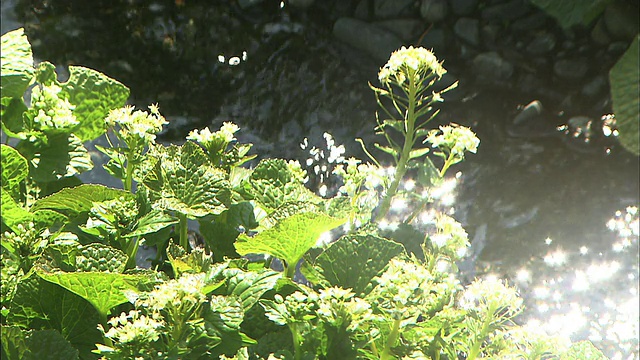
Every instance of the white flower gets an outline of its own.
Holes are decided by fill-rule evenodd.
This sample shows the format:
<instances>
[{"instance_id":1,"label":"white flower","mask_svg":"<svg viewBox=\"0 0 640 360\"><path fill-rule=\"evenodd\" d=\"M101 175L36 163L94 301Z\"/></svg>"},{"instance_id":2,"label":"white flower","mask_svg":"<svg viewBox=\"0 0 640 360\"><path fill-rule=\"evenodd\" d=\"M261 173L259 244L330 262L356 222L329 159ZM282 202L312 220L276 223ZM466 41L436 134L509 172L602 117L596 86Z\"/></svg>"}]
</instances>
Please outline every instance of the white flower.
<instances>
[{"instance_id":1,"label":"white flower","mask_svg":"<svg viewBox=\"0 0 640 360\"><path fill-rule=\"evenodd\" d=\"M156 134L161 131L163 126L168 123L163 116L159 113L157 105L149 105L150 113L144 111L138 110L134 112L133 106L128 106L118 109L111 110L105 121L107 125L112 127L119 126L119 134L127 144L137 143L138 140L142 140L146 145L156 140Z\"/></svg>"},{"instance_id":2,"label":"white flower","mask_svg":"<svg viewBox=\"0 0 640 360\"><path fill-rule=\"evenodd\" d=\"M465 151L476 153L480 141L472 130L466 127L455 124L445 126L440 126L440 130L431 130L425 142L431 142L433 148L439 147L437 148L445 149L460 158L463 158Z\"/></svg>"},{"instance_id":3,"label":"white flower","mask_svg":"<svg viewBox=\"0 0 640 360\"><path fill-rule=\"evenodd\" d=\"M499 312L508 315L514 315L522 310L523 301L519 296L516 289L508 286L501 280L493 276L484 279L476 280L466 288L460 302L461 307L468 310L473 310L485 314L491 310L495 313Z\"/></svg>"},{"instance_id":4,"label":"white flower","mask_svg":"<svg viewBox=\"0 0 640 360\"><path fill-rule=\"evenodd\" d=\"M37 115L33 119L35 123L39 125L39 129L44 130L67 129L76 125L79 123L73 113L75 106L71 105L67 99L62 99L58 95L62 89L59 86L53 85L44 85L35 87L32 91L32 100L33 108L37 111Z\"/></svg>"},{"instance_id":5,"label":"white flower","mask_svg":"<svg viewBox=\"0 0 640 360\"><path fill-rule=\"evenodd\" d=\"M159 339L160 331L164 325L163 321L146 316L142 314L137 310L132 310L127 314L123 312L117 317L111 318L107 323L112 326L104 335L108 338L123 343L139 344L157 341ZM103 330L100 325L99 329Z\"/></svg>"},{"instance_id":6,"label":"white flower","mask_svg":"<svg viewBox=\"0 0 640 360\"><path fill-rule=\"evenodd\" d=\"M414 80L418 81L421 74L433 73L440 78L446 71L438 61L434 54L430 51L424 48L420 47L415 48L411 46L407 48L403 46L400 50L393 52L388 61L380 71L378 75L380 82L387 83L390 81L394 81L400 84L404 83L408 76L414 76Z\"/></svg>"}]
</instances>

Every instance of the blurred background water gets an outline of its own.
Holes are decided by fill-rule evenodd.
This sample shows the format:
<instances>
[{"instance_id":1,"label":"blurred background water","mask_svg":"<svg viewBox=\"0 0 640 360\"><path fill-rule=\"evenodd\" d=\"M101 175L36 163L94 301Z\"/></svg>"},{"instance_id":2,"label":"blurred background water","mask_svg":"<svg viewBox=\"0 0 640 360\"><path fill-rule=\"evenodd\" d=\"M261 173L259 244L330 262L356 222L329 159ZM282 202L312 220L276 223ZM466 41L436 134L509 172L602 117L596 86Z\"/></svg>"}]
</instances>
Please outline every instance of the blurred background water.
<instances>
[{"instance_id":1,"label":"blurred background water","mask_svg":"<svg viewBox=\"0 0 640 360\"><path fill-rule=\"evenodd\" d=\"M229 120L241 125L240 140L254 143L259 158L274 156L307 160L309 147L325 147L324 131L332 134L337 144L345 144L346 154L365 158L353 138L372 139L377 104L367 82L375 83L378 69L386 61L375 55L398 42L431 47L450 72L443 82L461 81L458 89L448 95L435 125L454 122L471 127L481 140L480 150L450 172L459 174L442 193L439 205L464 225L474 243L470 272L478 276L497 275L518 286L528 308L521 320L576 340L589 338L612 359L638 359L638 247L639 159L625 151L610 133L607 71L627 46L610 28L607 42L595 30L599 23L567 33L525 1L286 1L155 1L141 0L56 2L52 1L2 0L2 33L24 26L37 59L52 61L63 75L68 64L92 67L131 87L131 103L143 108L155 102L171 123L160 140L180 143L191 129L209 126L214 129ZM360 41L380 35L379 47L357 49L339 28L352 24L377 27ZM376 29L404 30L391 38ZM104 173L85 181L108 183ZM304 150L298 145L305 137L311 144ZM389 15L381 14L385 7L394 7ZM543 107L533 106L536 99Z\"/></svg>"}]
</instances>

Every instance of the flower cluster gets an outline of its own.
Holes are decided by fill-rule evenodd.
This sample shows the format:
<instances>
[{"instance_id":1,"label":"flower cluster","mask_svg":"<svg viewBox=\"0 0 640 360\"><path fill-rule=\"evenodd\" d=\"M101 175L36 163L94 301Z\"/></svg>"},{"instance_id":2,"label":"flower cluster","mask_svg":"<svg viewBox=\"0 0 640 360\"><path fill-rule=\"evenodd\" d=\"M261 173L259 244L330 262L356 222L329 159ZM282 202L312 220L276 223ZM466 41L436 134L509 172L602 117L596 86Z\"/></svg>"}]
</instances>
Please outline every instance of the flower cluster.
<instances>
[{"instance_id":1,"label":"flower cluster","mask_svg":"<svg viewBox=\"0 0 640 360\"><path fill-rule=\"evenodd\" d=\"M508 286L501 280L492 276L484 279L476 280L466 288L460 301L460 306L464 309L480 314L482 318L496 314L508 316L513 316L519 313L522 309L523 301L519 296L516 289Z\"/></svg>"},{"instance_id":2,"label":"flower cluster","mask_svg":"<svg viewBox=\"0 0 640 360\"><path fill-rule=\"evenodd\" d=\"M372 313L370 304L364 300L353 296L356 295L348 289L343 289L339 287L333 287L320 290L319 297L319 304L317 312L319 318L328 323L345 326L348 330L352 331L358 328L360 324L370 319Z\"/></svg>"},{"instance_id":3,"label":"flower cluster","mask_svg":"<svg viewBox=\"0 0 640 360\"><path fill-rule=\"evenodd\" d=\"M187 140L191 140L198 143L210 151L215 152L224 151L228 144L235 140L234 134L240 129L236 124L229 122L224 122L222 127L217 131L213 133L210 131L208 127L201 130L192 130L187 137Z\"/></svg>"},{"instance_id":4,"label":"flower cluster","mask_svg":"<svg viewBox=\"0 0 640 360\"><path fill-rule=\"evenodd\" d=\"M109 338L123 344L135 344L139 345L154 342L158 340L162 329L164 325L163 319L146 316L138 310L132 310L127 314L123 312L120 316L109 319L108 323L111 327L104 335ZM99 329L103 328L99 324Z\"/></svg>"},{"instance_id":5,"label":"flower cluster","mask_svg":"<svg viewBox=\"0 0 640 360\"><path fill-rule=\"evenodd\" d=\"M358 221L368 221L367 217L379 203L379 198L378 189L382 186L389 180L383 168L370 164L363 164L358 160L354 158L350 158L343 162L347 165L339 164L334 168L333 173L343 180L343 184L339 189L339 194L347 196L351 199L352 207L357 210L356 213L359 214Z\"/></svg>"},{"instance_id":6,"label":"flower cluster","mask_svg":"<svg viewBox=\"0 0 640 360\"><path fill-rule=\"evenodd\" d=\"M119 126L119 135L129 147L136 147L132 144L137 144L141 141L143 144L148 145L155 141L157 133L161 131L163 126L168 123L165 119L159 112L157 105L149 105L149 113L140 110L134 111L134 106L128 106L118 109L111 110L105 121L109 127Z\"/></svg>"},{"instance_id":7,"label":"flower cluster","mask_svg":"<svg viewBox=\"0 0 640 360\"><path fill-rule=\"evenodd\" d=\"M75 106L71 105L67 99L60 98L58 95L62 89L58 86L53 84L37 86L32 90L32 101L33 109L37 114L33 119L39 130L46 131L68 129L80 124L73 114Z\"/></svg>"},{"instance_id":8,"label":"flower cluster","mask_svg":"<svg viewBox=\"0 0 640 360\"><path fill-rule=\"evenodd\" d=\"M409 320L414 319L423 314L439 310L448 299L450 294L455 290L457 284L454 279L444 278L440 284L428 269L418 263L397 259L391 260L386 271L373 280L377 285L366 298L378 309L389 315L395 320Z\"/></svg>"},{"instance_id":9,"label":"flower cluster","mask_svg":"<svg viewBox=\"0 0 640 360\"><path fill-rule=\"evenodd\" d=\"M453 218L445 214L440 214L436 217L435 224L437 230L436 234L429 236L429 240L433 250L448 257L454 261L463 257L466 253L467 249L470 245L468 239L468 235L460 223Z\"/></svg>"},{"instance_id":10,"label":"flower cluster","mask_svg":"<svg viewBox=\"0 0 640 360\"><path fill-rule=\"evenodd\" d=\"M206 296L200 291L204 286L204 273L198 274L183 274L179 279L168 281L159 285L144 298L139 299L136 303L137 306L141 306L149 309L154 312L158 312L169 308L179 310L187 311L196 307L206 301Z\"/></svg>"},{"instance_id":11,"label":"flower cluster","mask_svg":"<svg viewBox=\"0 0 640 360\"><path fill-rule=\"evenodd\" d=\"M391 57L385 65L379 72L378 77L381 83L386 84L390 82L395 82L402 85L409 77L413 77L414 81L419 81L419 79L430 73L440 77L447 72L438 61L434 54L430 51L421 47L415 48L411 46L408 48L404 47L392 53Z\"/></svg>"},{"instance_id":12,"label":"flower cluster","mask_svg":"<svg viewBox=\"0 0 640 360\"><path fill-rule=\"evenodd\" d=\"M466 127L455 124L444 126L440 126L440 130L434 130L430 131L428 136L425 141L431 143L433 148L438 148L452 155L460 160L464 158L464 154L466 151L475 153L480 142L473 131Z\"/></svg>"}]
</instances>

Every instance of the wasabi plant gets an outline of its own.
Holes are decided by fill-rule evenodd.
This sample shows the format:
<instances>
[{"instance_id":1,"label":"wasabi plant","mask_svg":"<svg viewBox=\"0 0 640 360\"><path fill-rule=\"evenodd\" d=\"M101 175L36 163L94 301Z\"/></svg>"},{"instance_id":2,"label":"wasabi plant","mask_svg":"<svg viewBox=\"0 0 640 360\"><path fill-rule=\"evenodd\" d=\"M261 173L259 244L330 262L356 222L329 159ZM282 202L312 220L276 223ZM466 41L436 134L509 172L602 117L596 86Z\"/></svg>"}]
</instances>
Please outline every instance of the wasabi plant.
<instances>
[{"instance_id":1,"label":"wasabi plant","mask_svg":"<svg viewBox=\"0 0 640 360\"><path fill-rule=\"evenodd\" d=\"M1 259L0 317L2 359L350 359L398 359L557 358L604 359L603 355L588 342L570 344L516 325L517 315L524 310L516 289L495 278L478 279L466 287L457 278L455 262L463 257L469 244L467 233L455 219L429 208L436 197L433 186L444 183L447 171L477 149L479 141L470 129L453 124L430 130L426 124L436 116L441 93L429 89L446 71L430 51L420 48L401 48L379 72L380 88L371 86L385 116L375 128L388 144L374 146L391 157L394 167L386 168L365 148L373 163L343 156L344 147L329 155L334 173L342 182L333 196L325 189L318 195L304 186L309 176L297 161L263 158L252 169L241 166L253 157L250 144L240 144L235 138L238 126L225 122L219 130L193 130L183 145L162 146L154 140L166 122L155 105L146 112L125 105L129 89L95 70L71 66L69 82L59 83L50 63L34 65L28 40L22 29L2 35L2 131L11 139L1 146ZM123 183L122 190L95 184L83 184L75 175L93 168L83 142L105 135L108 145L99 149L110 158L104 168ZM157 249L150 269L135 260L142 243ZM406 201L408 216L390 220L396 201ZM190 240L187 219L198 220L200 242ZM407 174L416 175L419 185L406 186ZM31 103L25 102L25 91L32 90Z\"/></svg>"}]
</instances>

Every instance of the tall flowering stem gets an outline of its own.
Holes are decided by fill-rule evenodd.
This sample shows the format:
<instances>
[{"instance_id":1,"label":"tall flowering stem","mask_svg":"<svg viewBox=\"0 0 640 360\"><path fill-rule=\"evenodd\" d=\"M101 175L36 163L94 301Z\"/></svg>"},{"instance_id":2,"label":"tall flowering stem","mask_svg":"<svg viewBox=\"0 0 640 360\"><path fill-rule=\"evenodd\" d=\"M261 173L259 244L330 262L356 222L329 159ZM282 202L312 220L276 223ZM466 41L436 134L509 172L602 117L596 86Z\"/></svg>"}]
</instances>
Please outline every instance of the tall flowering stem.
<instances>
[{"instance_id":1,"label":"tall flowering stem","mask_svg":"<svg viewBox=\"0 0 640 360\"><path fill-rule=\"evenodd\" d=\"M378 77L384 88L370 87L374 90L378 104L389 118L378 122L378 134L383 134L389 146L383 146L375 144L379 149L393 156L396 163L395 174L382 201L375 221L379 221L384 218L389 210L393 198L398 190L399 185L409 168L417 164L411 162L429 152L428 148L414 149L415 144L428 132L424 126L437 115L438 111L434 111L432 107L434 103L442 101L441 94L455 87L457 83L439 92L430 92L426 91L447 72L432 52L423 48L403 47L393 53L387 63L380 71ZM391 129L402 134L404 140L401 146L390 135ZM381 96L390 99L393 107L391 111L382 101Z\"/></svg>"}]
</instances>

